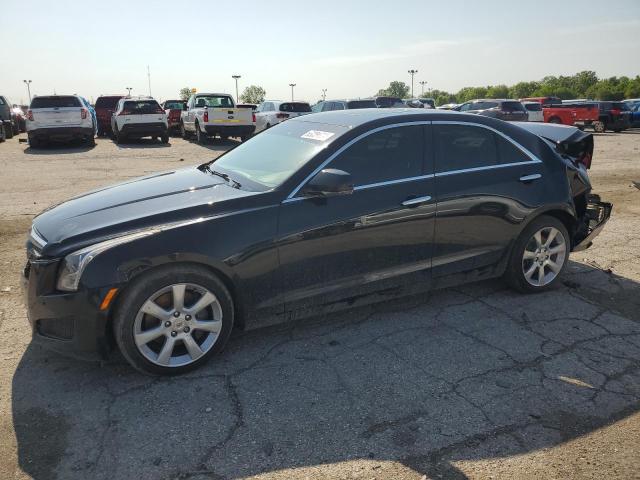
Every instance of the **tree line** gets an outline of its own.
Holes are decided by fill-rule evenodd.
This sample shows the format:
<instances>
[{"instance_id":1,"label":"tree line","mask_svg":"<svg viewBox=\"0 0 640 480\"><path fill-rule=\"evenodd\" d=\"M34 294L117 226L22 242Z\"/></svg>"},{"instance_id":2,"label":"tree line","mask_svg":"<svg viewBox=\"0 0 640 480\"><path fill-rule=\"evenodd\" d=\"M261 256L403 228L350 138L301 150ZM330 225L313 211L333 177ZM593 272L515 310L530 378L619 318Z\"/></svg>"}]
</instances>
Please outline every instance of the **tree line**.
<instances>
[{"instance_id":1,"label":"tree line","mask_svg":"<svg viewBox=\"0 0 640 480\"><path fill-rule=\"evenodd\" d=\"M576 99L580 98L600 100L622 100L626 98L640 98L640 75L633 78L625 76L600 79L594 71L583 71L570 76L547 76L538 81L525 81L509 86L503 84L480 87L465 87L454 93L435 89L425 92L422 97L435 99L436 105L441 105L449 103L460 103L479 98L511 98L516 99L528 97L553 96L563 99ZM407 98L410 92L410 87L403 82L393 81L388 88L379 90L377 95L397 96L401 98Z\"/></svg>"},{"instance_id":2,"label":"tree line","mask_svg":"<svg viewBox=\"0 0 640 480\"><path fill-rule=\"evenodd\" d=\"M455 93L434 89L430 89L420 96L427 98L434 98L437 106L449 103L460 103L479 98L511 98L516 99L529 97L554 96L563 99L574 99L583 98L599 100L622 100L626 98L640 98L640 75L632 78L626 76L614 77L600 79L594 71L583 71L570 76L547 76L538 81L525 81L509 86L503 84L480 87L464 87ZM392 96L402 98L409 98L411 88L403 81L392 81L386 89L380 89L375 96ZM266 93L262 87L251 85L244 90L240 96L241 102L258 104L264 100ZM186 99L191 93L191 88L185 87L180 92L181 98Z\"/></svg>"}]
</instances>

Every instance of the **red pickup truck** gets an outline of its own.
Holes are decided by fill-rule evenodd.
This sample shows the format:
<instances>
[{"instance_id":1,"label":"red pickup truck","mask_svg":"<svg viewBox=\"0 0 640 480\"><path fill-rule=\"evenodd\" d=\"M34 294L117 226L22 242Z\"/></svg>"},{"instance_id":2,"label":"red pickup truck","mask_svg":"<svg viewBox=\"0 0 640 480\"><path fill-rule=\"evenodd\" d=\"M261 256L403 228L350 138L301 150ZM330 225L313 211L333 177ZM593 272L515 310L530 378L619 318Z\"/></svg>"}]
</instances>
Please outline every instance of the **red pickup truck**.
<instances>
[{"instance_id":1,"label":"red pickup truck","mask_svg":"<svg viewBox=\"0 0 640 480\"><path fill-rule=\"evenodd\" d=\"M181 116L182 112L186 105L186 100L165 100L161 105L167 115L169 132L176 133L180 127Z\"/></svg>"},{"instance_id":2,"label":"red pickup truck","mask_svg":"<svg viewBox=\"0 0 640 480\"><path fill-rule=\"evenodd\" d=\"M533 97L520 99L520 101L531 101L541 103L543 111L544 122L551 123L561 124L583 128L588 126L593 127L596 132L600 132L604 131L604 125L599 118L599 109L597 103L563 103L561 99L557 97Z\"/></svg>"}]
</instances>

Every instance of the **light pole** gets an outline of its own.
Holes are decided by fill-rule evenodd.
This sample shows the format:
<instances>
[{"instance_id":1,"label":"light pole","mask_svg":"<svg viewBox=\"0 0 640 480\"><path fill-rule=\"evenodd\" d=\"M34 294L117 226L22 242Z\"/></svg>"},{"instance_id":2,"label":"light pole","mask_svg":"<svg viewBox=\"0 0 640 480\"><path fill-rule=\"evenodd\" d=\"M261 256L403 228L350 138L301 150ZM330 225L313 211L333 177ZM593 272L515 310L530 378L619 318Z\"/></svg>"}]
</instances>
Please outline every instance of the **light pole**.
<instances>
[{"instance_id":1,"label":"light pole","mask_svg":"<svg viewBox=\"0 0 640 480\"><path fill-rule=\"evenodd\" d=\"M236 91L236 102L239 102L238 87L238 79L242 78L241 77L241 75L232 75L232 77L235 81Z\"/></svg>"},{"instance_id":2,"label":"light pole","mask_svg":"<svg viewBox=\"0 0 640 480\"><path fill-rule=\"evenodd\" d=\"M31 103L30 85L31 82L32 84L32 80L23 80L27 87L29 99L29 103Z\"/></svg>"},{"instance_id":3,"label":"light pole","mask_svg":"<svg viewBox=\"0 0 640 480\"><path fill-rule=\"evenodd\" d=\"M427 83L426 81L421 81L419 82L422 88L422 91L421 96L424 96L424 88Z\"/></svg>"},{"instance_id":4,"label":"light pole","mask_svg":"<svg viewBox=\"0 0 640 480\"><path fill-rule=\"evenodd\" d=\"M292 101L294 101L294 87L297 85L294 83L290 83L289 86L291 87Z\"/></svg>"},{"instance_id":5,"label":"light pole","mask_svg":"<svg viewBox=\"0 0 640 480\"><path fill-rule=\"evenodd\" d=\"M327 89L322 89L322 98L324 102L326 98L326 95Z\"/></svg>"},{"instance_id":6,"label":"light pole","mask_svg":"<svg viewBox=\"0 0 640 480\"><path fill-rule=\"evenodd\" d=\"M147 65L148 83L149 94L150 98L152 96L151 91L150 74L150 70L148 65Z\"/></svg>"},{"instance_id":7,"label":"light pole","mask_svg":"<svg viewBox=\"0 0 640 480\"><path fill-rule=\"evenodd\" d=\"M411 96L413 99L414 95L414 75L419 72L417 71L419 70L411 69L407 71L411 76Z\"/></svg>"},{"instance_id":8,"label":"light pole","mask_svg":"<svg viewBox=\"0 0 640 480\"><path fill-rule=\"evenodd\" d=\"M124 88L128 90L128 95L130 98L131 94L132 87L126 87Z\"/></svg>"}]
</instances>

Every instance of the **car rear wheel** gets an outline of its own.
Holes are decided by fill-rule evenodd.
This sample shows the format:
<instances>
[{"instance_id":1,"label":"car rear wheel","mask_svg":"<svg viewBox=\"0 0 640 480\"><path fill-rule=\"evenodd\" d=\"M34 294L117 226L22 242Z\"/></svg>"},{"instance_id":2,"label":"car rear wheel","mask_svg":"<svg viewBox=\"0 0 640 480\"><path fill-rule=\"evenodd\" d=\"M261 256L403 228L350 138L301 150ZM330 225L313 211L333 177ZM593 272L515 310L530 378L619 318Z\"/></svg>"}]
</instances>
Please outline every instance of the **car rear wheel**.
<instances>
[{"instance_id":1,"label":"car rear wheel","mask_svg":"<svg viewBox=\"0 0 640 480\"><path fill-rule=\"evenodd\" d=\"M510 286L524 293L544 291L552 287L558 280L568 260L570 249L570 240L568 232L563 223L554 217L544 215L536 219L527 226L515 242L505 277Z\"/></svg>"},{"instance_id":2,"label":"car rear wheel","mask_svg":"<svg viewBox=\"0 0 640 480\"><path fill-rule=\"evenodd\" d=\"M86 138L86 143L87 145L92 147L96 145L95 139L94 136L90 136Z\"/></svg>"},{"instance_id":3,"label":"car rear wheel","mask_svg":"<svg viewBox=\"0 0 640 480\"><path fill-rule=\"evenodd\" d=\"M605 132L605 126L604 122L600 121L596 121L593 125L594 131L597 133L601 133Z\"/></svg>"},{"instance_id":4,"label":"car rear wheel","mask_svg":"<svg viewBox=\"0 0 640 480\"><path fill-rule=\"evenodd\" d=\"M33 149L38 148L42 145L41 144L39 140L33 135L28 134L28 139L29 147Z\"/></svg>"},{"instance_id":5,"label":"car rear wheel","mask_svg":"<svg viewBox=\"0 0 640 480\"><path fill-rule=\"evenodd\" d=\"M558 124L562 123L558 117L553 117L549 119L549 123Z\"/></svg>"},{"instance_id":6,"label":"car rear wheel","mask_svg":"<svg viewBox=\"0 0 640 480\"><path fill-rule=\"evenodd\" d=\"M163 144L168 144L169 140L169 137L168 132L167 134L163 134L160 138L160 139Z\"/></svg>"},{"instance_id":7,"label":"car rear wheel","mask_svg":"<svg viewBox=\"0 0 640 480\"><path fill-rule=\"evenodd\" d=\"M10 124L5 124L4 127L5 137L6 139L10 139L13 138L13 126Z\"/></svg>"},{"instance_id":8,"label":"car rear wheel","mask_svg":"<svg viewBox=\"0 0 640 480\"><path fill-rule=\"evenodd\" d=\"M222 350L231 333L234 317L233 301L224 284L207 270L199 266L183 265L159 269L141 277L128 288L116 309L114 320L114 336L123 355L132 366L141 372L154 375L170 375L183 373L198 367Z\"/></svg>"},{"instance_id":9,"label":"car rear wheel","mask_svg":"<svg viewBox=\"0 0 640 480\"><path fill-rule=\"evenodd\" d=\"M4 142L6 138L5 132L4 130L4 126L0 124L0 143Z\"/></svg>"},{"instance_id":10,"label":"car rear wheel","mask_svg":"<svg viewBox=\"0 0 640 480\"><path fill-rule=\"evenodd\" d=\"M195 124L196 136L196 140L198 144L202 144L206 143L206 137L202 131L201 130L198 123Z\"/></svg>"},{"instance_id":11,"label":"car rear wheel","mask_svg":"<svg viewBox=\"0 0 640 480\"><path fill-rule=\"evenodd\" d=\"M241 141L241 142L245 142L251 138L251 136L249 133L248 135L244 135L240 137Z\"/></svg>"}]
</instances>

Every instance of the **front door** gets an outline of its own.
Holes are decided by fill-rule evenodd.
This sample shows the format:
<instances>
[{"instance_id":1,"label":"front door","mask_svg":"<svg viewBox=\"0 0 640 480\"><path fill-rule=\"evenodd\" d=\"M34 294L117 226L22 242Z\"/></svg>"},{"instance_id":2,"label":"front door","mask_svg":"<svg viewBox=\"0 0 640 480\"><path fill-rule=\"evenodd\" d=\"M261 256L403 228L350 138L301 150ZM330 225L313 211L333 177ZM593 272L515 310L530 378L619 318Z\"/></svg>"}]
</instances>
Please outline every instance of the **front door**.
<instances>
[{"instance_id":1,"label":"front door","mask_svg":"<svg viewBox=\"0 0 640 480\"><path fill-rule=\"evenodd\" d=\"M279 251L286 309L297 310L320 304L329 305L386 290L390 295L396 293L399 287L408 284L427 287L429 283L434 229L435 198L430 145L424 140L428 125L416 124L375 130L346 147L325 167L346 171L353 175L355 190L350 195L321 198L294 197L281 205L279 225Z\"/></svg>"}]
</instances>

